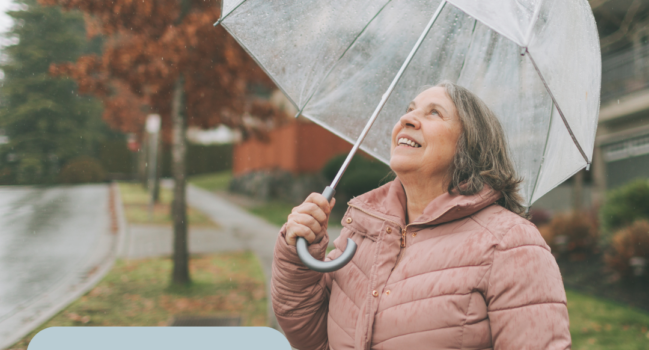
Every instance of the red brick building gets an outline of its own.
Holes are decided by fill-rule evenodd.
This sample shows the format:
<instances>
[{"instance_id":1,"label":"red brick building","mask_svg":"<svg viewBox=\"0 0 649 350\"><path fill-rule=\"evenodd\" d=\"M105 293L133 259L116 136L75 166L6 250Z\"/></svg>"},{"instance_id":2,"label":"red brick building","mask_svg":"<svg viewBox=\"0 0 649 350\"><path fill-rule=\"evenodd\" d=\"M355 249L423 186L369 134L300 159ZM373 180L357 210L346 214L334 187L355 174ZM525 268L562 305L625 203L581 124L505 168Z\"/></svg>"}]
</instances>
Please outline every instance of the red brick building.
<instances>
[{"instance_id":1,"label":"red brick building","mask_svg":"<svg viewBox=\"0 0 649 350\"><path fill-rule=\"evenodd\" d=\"M318 125L310 122L298 119L272 130L269 134L269 142L264 142L254 139L235 145L233 157L233 175L240 175L252 171L281 169L295 174L316 172L321 170L328 160L339 154L345 153L351 150L352 145Z\"/></svg>"}]
</instances>

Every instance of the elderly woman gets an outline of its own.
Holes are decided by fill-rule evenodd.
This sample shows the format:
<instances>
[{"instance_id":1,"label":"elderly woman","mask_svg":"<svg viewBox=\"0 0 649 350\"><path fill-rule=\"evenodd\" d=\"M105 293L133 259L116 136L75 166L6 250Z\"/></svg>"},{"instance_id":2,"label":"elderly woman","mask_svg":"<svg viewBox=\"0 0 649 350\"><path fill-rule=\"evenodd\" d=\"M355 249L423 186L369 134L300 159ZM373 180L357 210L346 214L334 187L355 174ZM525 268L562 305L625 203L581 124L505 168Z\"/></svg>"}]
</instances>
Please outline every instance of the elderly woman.
<instances>
[{"instance_id":1,"label":"elderly woman","mask_svg":"<svg viewBox=\"0 0 649 350\"><path fill-rule=\"evenodd\" d=\"M336 272L322 274L307 269L298 258L295 247L297 236L307 238L311 255L323 259L328 242L327 229L329 215L334 204L318 194L312 194L290 214L275 247L272 286L273 307L279 323L292 345L300 349L569 349L571 344L566 298L558 266L536 227L523 217L524 211L517 191L520 181L509 158L504 134L496 117L480 99L466 89L447 81L421 93L412 101L392 131L390 165L397 177L393 182L351 200L342 222L343 230L328 258L334 259L344 251L348 237L356 242L358 249L351 263Z\"/></svg>"}]
</instances>

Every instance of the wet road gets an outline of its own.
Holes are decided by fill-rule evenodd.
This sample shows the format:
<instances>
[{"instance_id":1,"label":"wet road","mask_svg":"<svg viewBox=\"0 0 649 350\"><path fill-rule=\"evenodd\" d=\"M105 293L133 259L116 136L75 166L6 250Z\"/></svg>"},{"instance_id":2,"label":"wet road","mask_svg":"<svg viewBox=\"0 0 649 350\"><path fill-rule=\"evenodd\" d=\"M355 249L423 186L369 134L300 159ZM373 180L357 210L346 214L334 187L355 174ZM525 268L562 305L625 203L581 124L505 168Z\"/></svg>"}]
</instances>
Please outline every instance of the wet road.
<instances>
[{"instance_id":1,"label":"wet road","mask_svg":"<svg viewBox=\"0 0 649 350\"><path fill-rule=\"evenodd\" d=\"M10 323L11 318L22 312L34 302L56 288L72 274L79 274L88 261L92 260L92 255L98 244L103 244L102 237L106 235L110 228L110 220L108 206L109 187L105 185L84 185L80 186L41 188L29 187L0 187L0 325Z\"/></svg>"}]
</instances>

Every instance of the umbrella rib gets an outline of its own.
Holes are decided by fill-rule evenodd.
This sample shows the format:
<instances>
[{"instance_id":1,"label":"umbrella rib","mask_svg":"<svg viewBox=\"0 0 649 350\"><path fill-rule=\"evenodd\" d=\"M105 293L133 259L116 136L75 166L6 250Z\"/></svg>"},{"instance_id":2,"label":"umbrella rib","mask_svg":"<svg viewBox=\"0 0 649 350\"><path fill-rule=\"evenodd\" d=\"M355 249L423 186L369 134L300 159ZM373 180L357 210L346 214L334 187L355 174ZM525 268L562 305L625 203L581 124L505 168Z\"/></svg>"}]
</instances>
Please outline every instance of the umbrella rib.
<instances>
[{"instance_id":1,"label":"umbrella rib","mask_svg":"<svg viewBox=\"0 0 649 350\"><path fill-rule=\"evenodd\" d=\"M320 86L329 76L333 71L338 64L349 50L366 30L369 26L379 15L387 6L392 0L388 0L377 12L366 24L358 34L352 41L339 57L326 74L320 80L307 100L303 105L298 111L295 116L295 118L299 117L302 113L304 109L308 104L317 91Z\"/></svg>"},{"instance_id":2,"label":"umbrella rib","mask_svg":"<svg viewBox=\"0 0 649 350\"><path fill-rule=\"evenodd\" d=\"M576 138L557 101L539 68L538 67L530 52L525 47L525 52L527 53L530 60L545 87L555 106L563 122L573 141L575 145L578 149L587 164L591 164L583 149Z\"/></svg>"},{"instance_id":3,"label":"umbrella rib","mask_svg":"<svg viewBox=\"0 0 649 350\"><path fill-rule=\"evenodd\" d=\"M212 25L215 27L216 27L225 19L239 7L248 0L243 0L234 8L228 13L224 16L221 12L221 18L220 18ZM221 3L222 8L223 7L223 3Z\"/></svg>"},{"instance_id":4,"label":"umbrella rib","mask_svg":"<svg viewBox=\"0 0 649 350\"><path fill-rule=\"evenodd\" d=\"M444 8L447 2L446 0L442 0L439 6L426 26L393 80L381 99L381 100L367 123L358 138L352 149L349 153L330 186L333 189L335 189L351 160L357 151L385 104L405 71L429 32Z\"/></svg>"},{"instance_id":5,"label":"umbrella rib","mask_svg":"<svg viewBox=\"0 0 649 350\"><path fill-rule=\"evenodd\" d=\"M529 204L528 208L531 207L533 197L537 189L539 180L543 165L544 165L547 148L549 142L552 124L553 118L552 119L553 112L555 105L553 101L550 111L550 120L547 133L543 151L542 157L532 191L529 197Z\"/></svg>"},{"instance_id":6,"label":"umbrella rib","mask_svg":"<svg viewBox=\"0 0 649 350\"><path fill-rule=\"evenodd\" d=\"M459 70L458 79L462 74L464 68L466 64L466 62L468 58L468 53L470 53L474 42L475 36L475 32L477 25L478 21L474 19L474 23L471 35L471 43L470 41L469 46L467 49L467 54L464 55L464 58L461 66Z\"/></svg>"},{"instance_id":7,"label":"umbrella rib","mask_svg":"<svg viewBox=\"0 0 649 350\"><path fill-rule=\"evenodd\" d=\"M532 17L532 21L531 22L524 40L525 40L524 44L527 48L531 40L531 38L533 34L533 29L536 24L538 20L539 15L543 2L542 0L537 4Z\"/></svg>"}]
</instances>

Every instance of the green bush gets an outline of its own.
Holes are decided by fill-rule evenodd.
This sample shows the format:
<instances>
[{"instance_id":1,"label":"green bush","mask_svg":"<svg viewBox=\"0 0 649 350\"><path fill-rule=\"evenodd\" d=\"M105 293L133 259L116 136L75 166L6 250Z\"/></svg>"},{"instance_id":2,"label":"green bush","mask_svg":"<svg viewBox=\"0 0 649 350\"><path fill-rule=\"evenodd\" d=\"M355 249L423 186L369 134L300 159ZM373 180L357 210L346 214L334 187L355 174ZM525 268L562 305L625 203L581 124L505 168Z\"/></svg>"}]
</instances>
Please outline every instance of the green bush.
<instances>
[{"instance_id":1,"label":"green bush","mask_svg":"<svg viewBox=\"0 0 649 350\"><path fill-rule=\"evenodd\" d=\"M603 233L608 237L615 231L623 227L630 225L637 220L642 219L649 219L649 180L645 179L639 179L628 184L618 189L610 191L605 202L600 211L600 220L602 224Z\"/></svg>"},{"instance_id":2,"label":"green bush","mask_svg":"<svg viewBox=\"0 0 649 350\"><path fill-rule=\"evenodd\" d=\"M121 139L116 140L108 140L100 145L99 160L106 172L113 174L131 174L133 171L133 165L135 158L135 154L128 149L126 140Z\"/></svg>"},{"instance_id":3,"label":"green bush","mask_svg":"<svg viewBox=\"0 0 649 350\"><path fill-rule=\"evenodd\" d=\"M18 184L32 184L41 182L43 177L44 169L43 165L41 160L35 157L26 157L21 159L18 165L17 169L16 180Z\"/></svg>"},{"instance_id":4,"label":"green bush","mask_svg":"<svg viewBox=\"0 0 649 350\"><path fill-rule=\"evenodd\" d=\"M0 185L11 185L15 183L15 178L14 173L10 167L5 167L0 169Z\"/></svg>"},{"instance_id":5,"label":"green bush","mask_svg":"<svg viewBox=\"0 0 649 350\"><path fill-rule=\"evenodd\" d=\"M359 196L380 186L393 179L394 177L389 167L380 161L366 158L362 156L356 155L350 163L346 171L337 187L337 192L341 193L349 197ZM323 177L332 182L348 154L342 154L333 158L322 168Z\"/></svg>"},{"instance_id":6,"label":"green bush","mask_svg":"<svg viewBox=\"0 0 649 350\"><path fill-rule=\"evenodd\" d=\"M91 157L83 156L82 157L78 157L71 160L63 167L59 175L59 181L62 183L73 184L103 182L106 178L106 174L102 166L99 161Z\"/></svg>"},{"instance_id":7,"label":"green bush","mask_svg":"<svg viewBox=\"0 0 649 350\"><path fill-rule=\"evenodd\" d=\"M214 173L232 169L233 155L233 144L213 145L199 145L191 143L187 145L186 166L187 176L192 176L197 175ZM170 145L163 146L162 163L162 177L168 177L172 176L172 157Z\"/></svg>"}]
</instances>

